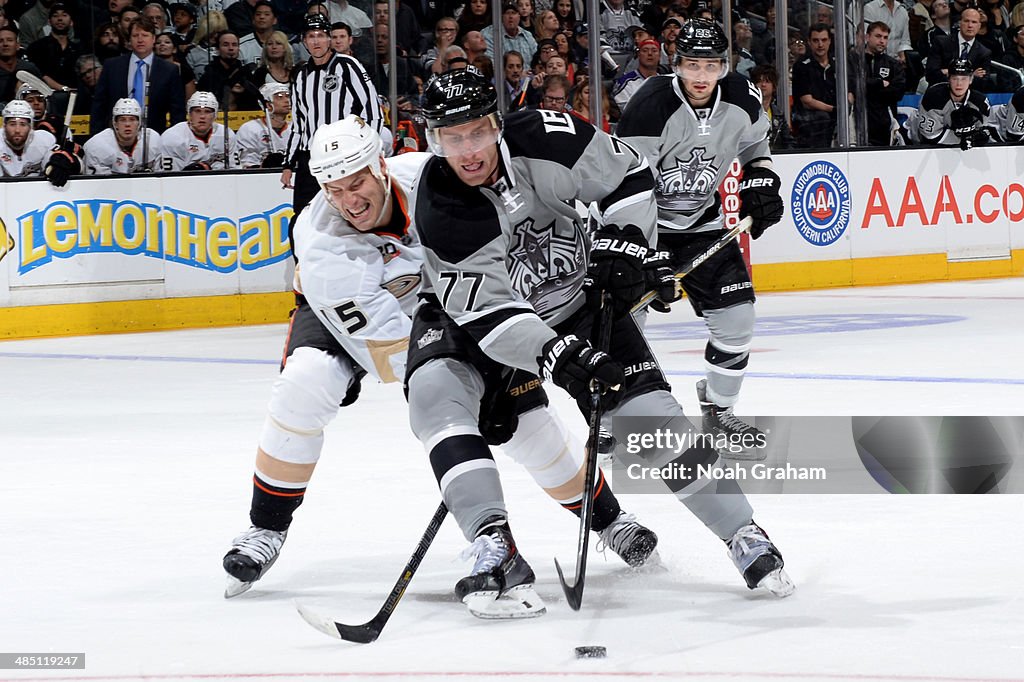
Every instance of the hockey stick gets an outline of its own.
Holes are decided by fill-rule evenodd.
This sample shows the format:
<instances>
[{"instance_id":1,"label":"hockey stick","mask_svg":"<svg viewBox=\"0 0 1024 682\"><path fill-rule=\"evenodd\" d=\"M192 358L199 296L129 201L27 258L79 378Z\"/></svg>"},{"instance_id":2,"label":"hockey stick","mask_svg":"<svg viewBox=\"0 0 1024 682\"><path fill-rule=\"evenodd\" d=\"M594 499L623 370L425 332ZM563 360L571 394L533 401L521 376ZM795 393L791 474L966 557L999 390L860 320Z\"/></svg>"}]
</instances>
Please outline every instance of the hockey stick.
<instances>
[{"instance_id":1,"label":"hockey stick","mask_svg":"<svg viewBox=\"0 0 1024 682\"><path fill-rule=\"evenodd\" d=\"M20 70L15 74L18 81L30 86L34 89L39 91L44 97L49 97L56 91L40 78L29 72L24 70Z\"/></svg>"},{"instance_id":2,"label":"hockey stick","mask_svg":"<svg viewBox=\"0 0 1024 682\"><path fill-rule=\"evenodd\" d=\"M65 139L73 141L74 137L71 128L71 121L73 116L73 112L77 97L77 90L70 90L63 123L64 127L64 133Z\"/></svg>"},{"instance_id":3,"label":"hockey stick","mask_svg":"<svg viewBox=\"0 0 1024 682\"><path fill-rule=\"evenodd\" d=\"M377 639L401 599L448 513L447 505L442 501L439 505L412 555L383 605L374 617L368 622L358 625L348 625L334 621L328 617L322 616L297 603L296 608L305 621L318 630L332 637L356 643L372 643Z\"/></svg>"},{"instance_id":4,"label":"hockey stick","mask_svg":"<svg viewBox=\"0 0 1024 682\"><path fill-rule=\"evenodd\" d=\"M595 383L591 385L589 431L586 449L585 479L581 507L577 557L574 583L570 586L566 581L561 567L556 557L554 561L558 577L569 605L574 610L580 610L584 590L589 536L592 526L592 518L597 469L597 452L601 422L603 413L601 402L601 388ZM613 322L612 306L609 294L604 292L597 331L598 341L598 350L607 351L609 347Z\"/></svg>"},{"instance_id":5,"label":"hockey stick","mask_svg":"<svg viewBox=\"0 0 1024 682\"><path fill-rule=\"evenodd\" d=\"M675 274L676 279L681 279L687 275L744 232L748 231L752 225L752 218L748 216L740 220L737 224L709 246L706 250L695 257L685 266ZM648 290L631 309L631 313L635 313L647 307L656 297L656 293Z\"/></svg>"}]
</instances>

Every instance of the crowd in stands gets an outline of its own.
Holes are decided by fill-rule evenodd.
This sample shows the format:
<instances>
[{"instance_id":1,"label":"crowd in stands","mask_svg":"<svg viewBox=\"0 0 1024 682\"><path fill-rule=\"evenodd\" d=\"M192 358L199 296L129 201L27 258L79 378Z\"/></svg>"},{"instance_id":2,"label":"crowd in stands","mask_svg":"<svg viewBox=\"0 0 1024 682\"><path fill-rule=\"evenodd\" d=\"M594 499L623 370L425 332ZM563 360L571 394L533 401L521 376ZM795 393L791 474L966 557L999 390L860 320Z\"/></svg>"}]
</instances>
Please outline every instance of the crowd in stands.
<instances>
[{"instance_id":1,"label":"crowd in stands","mask_svg":"<svg viewBox=\"0 0 1024 682\"><path fill-rule=\"evenodd\" d=\"M19 137L8 133L27 109L6 104L18 100L30 105L33 129L48 131L57 144L64 138L63 115L74 90L74 114L90 115L90 143L100 137L123 150L121 162L94 154L83 173L269 166L280 162L281 139L287 137L288 87L295 69L309 57L300 36L306 16L318 13L329 18L331 47L360 61L381 96L394 79L398 93L395 115L406 123L402 148L423 148L417 137L418 108L425 81L437 73L471 64L504 86L509 109L532 107L568 112L591 121L589 89L599 82L603 104L600 127L612 131L622 109L647 78L672 72L676 38L683 23L696 16L722 21L720 0L602 0L600 16L592 22L582 0L399 0L394 21L389 21L387 0L180 0L166 3L125 0L0 0L0 106L4 107L3 155L18 154ZM836 46L833 6L816 0L791 0L785 52L776 48L776 8L765 0L736 0L731 18L733 67L760 89L775 150L834 147L839 118L848 117L852 145L957 144L966 148L991 141L1018 142L1021 136L1009 129L1024 110L1024 1L1004 0L869 0L862 5L863 24L850 34L851 46ZM226 111L259 111L263 114L246 136L219 129L212 119ZM848 101L837 102L837 59L847 59ZM589 63L589 41L600 32L601 73L595 76ZM196 135L204 139L210 158L192 158L173 145L193 146ZM916 111L900 111L896 106L908 95L921 95ZM778 95L783 78L789 88L789 121ZM491 1L502 1L500 24L493 23ZM0 175L15 175L16 164L0 163ZM147 149L139 155L124 146L141 141ZM495 55L495 35L501 31L503 51ZM22 82L19 71L33 75L32 83ZM389 60L392 40L399 56ZM138 116L125 100L139 103ZM998 107L988 100L1000 93Z\"/></svg>"}]
</instances>

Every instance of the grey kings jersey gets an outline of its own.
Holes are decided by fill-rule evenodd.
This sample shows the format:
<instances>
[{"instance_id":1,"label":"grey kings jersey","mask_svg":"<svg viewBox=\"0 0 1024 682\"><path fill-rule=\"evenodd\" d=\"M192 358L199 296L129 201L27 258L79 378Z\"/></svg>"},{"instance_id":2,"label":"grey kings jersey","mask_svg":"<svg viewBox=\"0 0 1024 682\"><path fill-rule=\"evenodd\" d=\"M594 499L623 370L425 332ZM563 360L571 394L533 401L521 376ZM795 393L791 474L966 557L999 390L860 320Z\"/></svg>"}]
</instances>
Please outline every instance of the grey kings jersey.
<instances>
[{"instance_id":1,"label":"grey kings jersey","mask_svg":"<svg viewBox=\"0 0 1024 682\"><path fill-rule=\"evenodd\" d=\"M435 294L448 315L477 341L482 351L497 362L536 373L543 344L556 335L550 327L564 321L584 304L582 288L591 243L581 224L574 202L596 203L599 220L607 224L636 225L653 238L655 215L652 177L645 159L629 146L576 117L553 111L525 110L506 116L500 149L501 179L492 187L470 187L462 183L442 158L432 158L425 167L418 182L415 223L424 247L424 290Z\"/></svg>"},{"instance_id":2,"label":"grey kings jersey","mask_svg":"<svg viewBox=\"0 0 1024 682\"><path fill-rule=\"evenodd\" d=\"M744 165L759 159L771 159L768 138L770 123L761 107L760 91L742 76L731 73L720 80L707 107L695 109L687 102L675 74L649 78L629 101L616 130L618 136L646 155L655 175L659 231L704 231L723 228L718 188L736 157Z\"/></svg>"}]
</instances>

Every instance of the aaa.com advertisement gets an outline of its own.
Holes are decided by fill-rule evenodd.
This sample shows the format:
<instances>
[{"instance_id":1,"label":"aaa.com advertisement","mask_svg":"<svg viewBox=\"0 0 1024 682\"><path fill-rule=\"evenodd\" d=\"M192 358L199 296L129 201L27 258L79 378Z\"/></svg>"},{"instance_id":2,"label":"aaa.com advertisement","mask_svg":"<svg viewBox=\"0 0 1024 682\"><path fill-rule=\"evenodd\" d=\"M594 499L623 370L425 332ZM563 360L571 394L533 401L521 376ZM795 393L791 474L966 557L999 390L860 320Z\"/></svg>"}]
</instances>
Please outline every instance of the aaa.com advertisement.
<instances>
[{"instance_id":1,"label":"aaa.com advertisement","mask_svg":"<svg viewBox=\"0 0 1024 682\"><path fill-rule=\"evenodd\" d=\"M942 253L951 261L1009 259L1012 250L1024 248L1024 174L1024 164L1016 147L993 147L968 150L907 148L830 154L826 157L806 154L776 156L774 164L783 182L783 195L787 208L786 217L751 246L752 264L839 260Z\"/></svg>"}]
</instances>

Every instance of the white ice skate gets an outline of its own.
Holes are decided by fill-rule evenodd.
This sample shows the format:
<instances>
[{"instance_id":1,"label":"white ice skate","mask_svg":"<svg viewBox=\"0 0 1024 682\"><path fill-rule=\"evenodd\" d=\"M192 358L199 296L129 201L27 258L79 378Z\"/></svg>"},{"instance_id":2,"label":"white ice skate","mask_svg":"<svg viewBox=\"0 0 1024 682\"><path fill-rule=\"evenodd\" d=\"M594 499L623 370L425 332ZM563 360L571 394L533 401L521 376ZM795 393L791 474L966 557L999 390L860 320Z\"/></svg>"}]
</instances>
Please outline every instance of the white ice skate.
<instances>
[{"instance_id":1,"label":"white ice skate","mask_svg":"<svg viewBox=\"0 0 1024 682\"><path fill-rule=\"evenodd\" d=\"M275 531L254 526L233 540L232 547L223 559L223 566L228 575L224 598L232 598L249 590L270 568L276 561L287 535L287 531Z\"/></svg>"}]
</instances>

